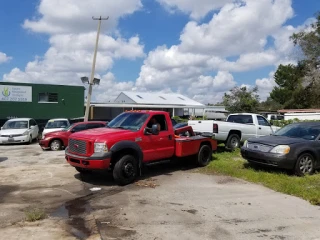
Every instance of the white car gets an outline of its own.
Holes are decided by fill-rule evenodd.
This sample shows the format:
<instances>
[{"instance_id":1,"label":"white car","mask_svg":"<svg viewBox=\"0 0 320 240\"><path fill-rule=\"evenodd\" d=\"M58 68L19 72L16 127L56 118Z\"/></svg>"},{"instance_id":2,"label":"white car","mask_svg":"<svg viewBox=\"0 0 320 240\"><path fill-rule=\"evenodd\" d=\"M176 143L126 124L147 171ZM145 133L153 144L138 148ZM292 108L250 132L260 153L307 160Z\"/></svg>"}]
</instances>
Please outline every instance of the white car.
<instances>
[{"instance_id":1,"label":"white car","mask_svg":"<svg viewBox=\"0 0 320 240\"><path fill-rule=\"evenodd\" d=\"M38 125L34 119L30 118L14 118L16 119L11 119L5 122L5 123L2 128L1 126L0 137L0 144L21 143L32 143L34 139L38 139L39 129Z\"/></svg>"},{"instance_id":2,"label":"white car","mask_svg":"<svg viewBox=\"0 0 320 240\"><path fill-rule=\"evenodd\" d=\"M45 134L56 131L60 131L69 126L70 126L70 122L65 118L58 118L54 119L50 119L45 126L43 131L42 134L43 138L45 135Z\"/></svg>"}]
</instances>

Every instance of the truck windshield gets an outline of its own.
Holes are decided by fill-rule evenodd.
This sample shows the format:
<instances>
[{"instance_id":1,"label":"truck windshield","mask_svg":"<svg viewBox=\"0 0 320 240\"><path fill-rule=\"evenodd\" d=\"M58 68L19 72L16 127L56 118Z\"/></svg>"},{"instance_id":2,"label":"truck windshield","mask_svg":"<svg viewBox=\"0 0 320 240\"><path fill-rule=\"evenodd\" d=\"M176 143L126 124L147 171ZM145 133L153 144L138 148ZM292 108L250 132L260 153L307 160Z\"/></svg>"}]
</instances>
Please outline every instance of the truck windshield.
<instances>
[{"instance_id":1,"label":"truck windshield","mask_svg":"<svg viewBox=\"0 0 320 240\"><path fill-rule=\"evenodd\" d=\"M147 119L149 115L150 114L142 113L135 113L129 112L131 113L123 113L118 116L108 123L107 127L112 128L119 128L124 129L131 130L135 131L140 129Z\"/></svg>"}]
</instances>

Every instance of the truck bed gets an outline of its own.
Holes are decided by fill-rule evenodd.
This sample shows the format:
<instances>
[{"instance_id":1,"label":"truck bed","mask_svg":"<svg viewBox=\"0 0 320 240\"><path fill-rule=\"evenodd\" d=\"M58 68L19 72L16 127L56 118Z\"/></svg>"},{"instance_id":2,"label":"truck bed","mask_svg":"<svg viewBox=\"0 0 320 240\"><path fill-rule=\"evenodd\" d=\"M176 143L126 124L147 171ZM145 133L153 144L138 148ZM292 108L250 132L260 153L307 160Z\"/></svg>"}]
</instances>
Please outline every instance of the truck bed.
<instances>
[{"instance_id":1,"label":"truck bed","mask_svg":"<svg viewBox=\"0 0 320 240\"><path fill-rule=\"evenodd\" d=\"M207 143L212 149L214 152L217 148L217 141L210 138L199 135L194 136L186 137L181 137L175 138L175 155L178 157L184 157L188 156L195 155L199 152L200 147L203 143Z\"/></svg>"}]
</instances>

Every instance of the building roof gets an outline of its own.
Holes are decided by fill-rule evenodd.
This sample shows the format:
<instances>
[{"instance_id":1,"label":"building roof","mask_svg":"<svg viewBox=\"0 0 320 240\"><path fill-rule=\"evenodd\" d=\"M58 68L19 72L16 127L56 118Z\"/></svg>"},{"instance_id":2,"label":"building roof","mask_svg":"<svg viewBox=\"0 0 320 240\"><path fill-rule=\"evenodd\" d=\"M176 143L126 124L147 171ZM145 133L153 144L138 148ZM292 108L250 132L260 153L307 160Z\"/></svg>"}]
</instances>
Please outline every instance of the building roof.
<instances>
[{"instance_id":1,"label":"building roof","mask_svg":"<svg viewBox=\"0 0 320 240\"><path fill-rule=\"evenodd\" d=\"M177 93L172 93L150 92L136 92L122 91L119 96L122 94L126 95L129 98L134 102L138 104L144 104L167 105L171 105L192 106L204 106L204 105L192 99ZM116 102L117 98L115 101Z\"/></svg>"},{"instance_id":2,"label":"building roof","mask_svg":"<svg viewBox=\"0 0 320 240\"><path fill-rule=\"evenodd\" d=\"M279 113L320 113L320 109L281 109L283 110L278 110Z\"/></svg>"},{"instance_id":3,"label":"building roof","mask_svg":"<svg viewBox=\"0 0 320 240\"><path fill-rule=\"evenodd\" d=\"M146 110L154 108L169 108L182 109L186 108L195 109L204 109L207 107L203 105L196 106L198 105L184 105L166 104L146 104L128 103L101 103L91 102L90 106L101 107L110 107L129 108L145 108ZM86 106L85 103L84 106Z\"/></svg>"}]
</instances>

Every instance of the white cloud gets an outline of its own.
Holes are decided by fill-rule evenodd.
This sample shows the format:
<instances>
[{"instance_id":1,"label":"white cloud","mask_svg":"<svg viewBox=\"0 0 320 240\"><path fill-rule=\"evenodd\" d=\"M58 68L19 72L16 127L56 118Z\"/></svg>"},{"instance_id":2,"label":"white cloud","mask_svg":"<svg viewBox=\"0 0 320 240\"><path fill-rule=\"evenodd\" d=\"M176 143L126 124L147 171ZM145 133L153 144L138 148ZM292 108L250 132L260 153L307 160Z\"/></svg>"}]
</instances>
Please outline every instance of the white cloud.
<instances>
[{"instance_id":1,"label":"white cloud","mask_svg":"<svg viewBox=\"0 0 320 240\"><path fill-rule=\"evenodd\" d=\"M31 30L35 32L54 34L67 33L80 33L89 32L97 28L97 21L92 21L92 16L97 17L105 17L110 16L107 21L103 21L102 25L103 29L111 29L117 26L118 19L133 13L141 8L142 6L141 0L118 0L114 1L98 0L54 0L56 1L48 0L41 0L39 5L37 8L37 15L40 17L35 17L32 19L25 20L23 27Z\"/></svg>"},{"instance_id":2,"label":"white cloud","mask_svg":"<svg viewBox=\"0 0 320 240\"><path fill-rule=\"evenodd\" d=\"M183 51L216 55L225 57L239 55L244 53L257 52L262 51L267 41L267 36L280 28L285 21L293 16L293 10L291 7L291 0L258 0L247 0L245 5L237 3L225 5L218 14L214 14L209 23L199 25L195 22L189 22L185 27L180 37L181 43L181 50Z\"/></svg>"},{"instance_id":3,"label":"white cloud","mask_svg":"<svg viewBox=\"0 0 320 240\"><path fill-rule=\"evenodd\" d=\"M209 102L217 96L223 96L223 92L235 86L235 81L232 76L231 72L241 72L253 70L267 66L276 66L279 62L290 61L290 57L286 58L293 46L288 37L285 42L285 37L289 34L286 29L295 30L284 25L287 20L293 16L293 10L291 6L291 0L246 0L225 4L218 13L214 14L211 20L207 23L199 24L193 21L187 23L180 36L180 44L169 47L163 46L157 48L149 53L141 69L136 85L141 88L153 90L160 90L164 85L182 91L194 98ZM161 0L161 2L171 6L175 6L183 10L181 3L189 5L188 1ZM213 77L206 74L211 71L218 71L217 76ZM275 46L267 41L275 38ZM229 57L237 59L230 62ZM265 94L267 89L261 93ZM281 52L277 50L283 48Z\"/></svg>"},{"instance_id":4,"label":"white cloud","mask_svg":"<svg viewBox=\"0 0 320 240\"><path fill-rule=\"evenodd\" d=\"M120 82L116 80L111 72L115 59L134 59L144 57L144 48L138 36L133 36L128 39L106 35L106 30L115 34L118 20L142 8L141 0L120 0L116 1L94 0L89 2L84 0L71 0L59 1L41 0L36 13L40 16L25 21L22 27L34 32L49 34L50 47L42 57L37 57L26 65L25 69L14 69L2 78L7 81L28 82L42 82L66 84L80 84L80 76L90 75L96 31L97 22L91 20L91 16L110 15L110 20L102 22L103 30L100 37L96 68L97 76L101 77L101 85L95 88L97 98L92 100L107 101L112 100L123 90L179 92L204 103L212 103L220 101L224 93L236 85L236 80L231 73L250 71L268 66L276 66L280 63L292 62L294 48L288 37L296 30L300 30L303 26L296 27L285 25L286 21L294 15L290 0L201 0L197 1L185 0L156 0L169 10L174 12L178 10L190 15L193 20L187 23L181 32L179 44L171 46L159 46L148 53L137 79L133 81ZM273 75L269 77L255 80L263 100L274 86ZM210 21L202 24L198 21L213 11ZM216 76L210 76L211 72L216 72Z\"/></svg>"},{"instance_id":5,"label":"white cloud","mask_svg":"<svg viewBox=\"0 0 320 240\"><path fill-rule=\"evenodd\" d=\"M269 94L272 90L276 84L274 80L274 71L273 71L269 73L269 77L267 78L258 79L255 81L257 88L258 86L258 91L260 98L261 102L262 101L266 100L269 95Z\"/></svg>"},{"instance_id":6,"label":"white cloud","mask_svg":"<svg viewBox=\"0 0 320 240\"><path fill-rule=\"evenodd\" d=\"M93 51L95 39L95 33L88 33L86 34L63 34L55 35L49 39L51 46L42 58L37 58L33 61L28 63L24 71L16 68L9 73L4 75L3 80L7 81L24 82L29 82L67 84L79 84L81 76L85 75L89 76L91 69L93 57ZM120 38L115 39L105 35L101 35L101 45L99 45L99 51L97 55L96 69L97 73L105 72L111 69L115 58L124 58L131 59L144 56L143 50L143 46L139 44L139 37L132 37L131 39L127 40Z\"/></svg>"},{"instance_id":7,"label":"white cloud","mask_svg":"<svg viewBox=\"0 0 320 240\"><path fill-rule=\"evenodd\" d=\"M198 1L190 0L156 0L161 4L169 11L173 13L178 9L179 10L187 14L190 14L191 18L196 19L200 19L208 14L210 11L219 9L225 5L225 4L233 2L235 0L196 0Z\"/></svg>"},{"instance_id":8,"label":"white cloud","mask_svg":"<svg viewBox=\"0 0 320 240\"><path fill-rule=\"evenodd\" d=\"M81 84L80 77L85 76L90 76L93 58L94 47L96 38L96 26L97 22L87 18L104 13L112 13L112 17L107 21L109 25L104 22L102 23L108 28L115 27L118 19L141 8L141 4L140 0L136 0L126 1L122 0L114 1L94 0L89 2L84 0L71 0L57 1L41 0L38 9L41 18L31 20L26 20L23 26L33 32L48 33L50 47L42 57L37 56L33 61L28 62L24 69L15 68L3 76L3 81L20 82L53 83L58 84L77 85ZM117 37L113 37L106 34L102 31L100 35L96 65L96 76L103 75L101 81L101 86L96 90L101 93L103 87L105 87L107 93L113 93L118 90L127 89L133 86L134 82L128 82L118 83L114 79L110 80L113 75L109 72L113 66L115 60L120 59L125 59L134 60L145 56L144 51L144 47L140 42L139 36L133 36L128 39L121 38L121 34L117 33Z\"/></svg>"},{"instance_id":9,"label":"white cloud","mask_svg":"<svg viewBox=\"0 0 320 240\"><path fill-rule=\"evenodd\" d=\"M3 63L7 62L13 58L8 56L4 53L2 52L1 52L0 53L0 64Z\"/></svg>"}]
</instances>

